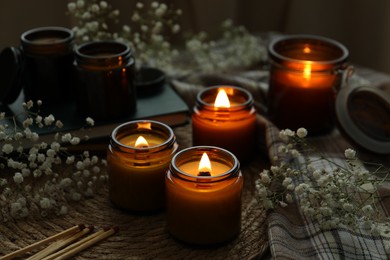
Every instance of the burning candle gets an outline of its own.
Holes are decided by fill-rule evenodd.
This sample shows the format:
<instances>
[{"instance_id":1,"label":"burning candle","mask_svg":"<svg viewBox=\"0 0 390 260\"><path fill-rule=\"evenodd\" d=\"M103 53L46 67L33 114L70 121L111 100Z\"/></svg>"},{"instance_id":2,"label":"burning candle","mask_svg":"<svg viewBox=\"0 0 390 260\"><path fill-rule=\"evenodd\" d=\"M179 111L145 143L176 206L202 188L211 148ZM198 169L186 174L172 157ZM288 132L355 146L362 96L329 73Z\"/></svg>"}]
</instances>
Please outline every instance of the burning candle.
<instances>
[{"instance_id":1,"label":"burning candle","mask_svg":"<svg viewBox=\"0 0 390 260\"><path fill-rule=\"evenodd\" d=\"M230 152L224 149L210 146L199 146L189 148L181 151L174 156L166 176L166 193L167 227L168 231L176 238L187 243L199 245L210 245L219 244L230 240L236 236L240 231L241 209L241 196L243 185L243 178L239 166L239 162L235 156Z\"/></svg>"},{"instance_id":2,"label":"burning candle","mask_svg":"<svg viewBox=\"0 0 390 260\"><path fill-rule=\"evenodd\" d=\"M345 46L333 40L327 38L316 36L301 36L288 36L279 38L271 43L268 47L271 66L270 73L268 100L269 117L278 127L296 129L300 127L304 127L308 129L309 133L318 134L326 133L332 130L334 125L333 111L334 107L335 92L340 86L342 73L346 67L346 63L348 56L348 51Z\"/></svg>"},{"instance_id":3,"label":"burning candle","mask_svg":"<svg viewBox=\"0 0 390 260\"><path fill-rule=\"evenodd\" d=\"M132 121L120 125L113 130L111 137L107 155L109 179L109 195L112 202L116 205L122 208L134 211L152 211L162 209L165 203L164 199L165 195L165 187L164 178L172 158L178 147L175 136L171 128L164 124L156 121Z\"/></svg>"},{"instance_id":4,"label":"burning candle","mask_svg":"<svg viewBox=\"0 0 390 260\"><path fill-rule=\"evenodd\" d=\"M230 86L216 86L205 89L198 94L196 104L193 111L192 118L193 145L197 146L202 145L207 145L221 147L230 151L236 155L241 162L248 161L254 153L255 148L256 122L255 110L253 106L253 99L251 94L247 91L241 88Z\"/></svg>"}]
</instances>

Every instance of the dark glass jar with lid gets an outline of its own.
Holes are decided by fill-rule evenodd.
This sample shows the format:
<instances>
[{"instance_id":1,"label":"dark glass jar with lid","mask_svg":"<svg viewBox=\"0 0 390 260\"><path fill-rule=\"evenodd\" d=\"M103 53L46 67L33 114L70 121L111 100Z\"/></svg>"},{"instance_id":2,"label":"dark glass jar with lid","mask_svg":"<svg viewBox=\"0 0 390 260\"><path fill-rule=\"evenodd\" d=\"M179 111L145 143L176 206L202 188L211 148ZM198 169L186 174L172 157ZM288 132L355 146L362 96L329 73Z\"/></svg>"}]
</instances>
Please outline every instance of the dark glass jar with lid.
<instances>
[{"instance_id":1,"label":"dark glass jar with lid","mask_svg":"<svg viewBox=\"0 0 390 260\"><path fill-rule=\"evenodd\" d=\"M78 93L77 104L78 110L81 114L93 117L97 119L111 119L129 116L134 113L136 109L135 76L135 62L130 47L123 43L115 41L92 41L84 44L78 47L75 52L76 58L75 65L77 77Z\"/></svg>"},{"instance_id":2,"label":"dark glass jar with lid","mask_svg":"<svg viewBox=\"0 0 390 260\"><path fill-rule=\"evenodd\" d=\"M73 67L74 55L73 51L74 47L74 35L73 31L67 28L59 27L39 27L24 32L21 36L21 52L23 64L23 73L22 82L25 96L25 100L41 100L46 104L56 104L68 101L73 97Z\"/></svg>"}]
</instances>

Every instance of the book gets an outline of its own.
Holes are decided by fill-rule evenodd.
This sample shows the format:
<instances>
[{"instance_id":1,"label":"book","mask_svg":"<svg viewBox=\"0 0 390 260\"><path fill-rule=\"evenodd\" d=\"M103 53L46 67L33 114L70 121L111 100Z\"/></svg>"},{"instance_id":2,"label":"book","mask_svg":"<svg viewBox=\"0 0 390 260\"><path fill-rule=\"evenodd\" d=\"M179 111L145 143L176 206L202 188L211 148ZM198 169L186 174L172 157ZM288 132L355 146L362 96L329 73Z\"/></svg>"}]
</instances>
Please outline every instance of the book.
<instances>
[{"instance_id":1,"label":"book","mask_svg":"<svg viewBox=\"0 0 390 260\"><path fill-rule=\"evenodd\" d=\"M86 117L82 117L76 113L76 104L72 102L55 106L51 106L39 113L43 117L52 114L56 120L60 120L64 126L60 129L53 126L45 126L41 128L34 124L30 129L40 135L39 141L49 142L54 140L55 133L70 133L81 138L88 135L88 144L99 143L107 143L112 132L115 128L121 124L129 121L146 119L158 121L166 124L172 127L183 125L188 123L189 115L189 109L187 105L181 98L172 88L168 83L157 94L149 95L144 95L137 97L137 108L135 113L126 117L117 120L95 121L94 126L87 126ZM5 107L5 112L9 115L14 115L16 119L16 123L21 127L27 116L23 107L24 97L22 92L15 102ZM22 147L28 148L32 145L26 140ZM14 122L9 121L7 124L9 125ZM44 109L45 104L41 105Z\"/></svg>"}]
</instances>

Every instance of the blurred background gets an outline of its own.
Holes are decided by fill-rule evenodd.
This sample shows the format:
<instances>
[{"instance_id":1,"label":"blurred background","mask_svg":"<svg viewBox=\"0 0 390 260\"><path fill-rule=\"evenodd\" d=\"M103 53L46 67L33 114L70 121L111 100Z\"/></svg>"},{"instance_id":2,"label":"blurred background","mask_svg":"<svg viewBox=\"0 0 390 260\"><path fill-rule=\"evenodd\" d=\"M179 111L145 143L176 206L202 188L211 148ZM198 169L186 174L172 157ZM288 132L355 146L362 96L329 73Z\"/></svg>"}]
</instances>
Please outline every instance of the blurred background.
<instances>
[{"instance_id":1,"label":"blurred background","mask_svg":"<svg viewBox=\"0 0 390 260\"><path fill-rule=\"evenodd\" d=\"M271 31L289 34L316 34L332 38L341 42L350 50L350 62L390 74L390 14L390 0L378 0L372 1L358 0L266 0L168 0L163 2L173 5L178 8L182 9L181 25L183 30L190 30L194 32L205 31L214 37L218 37L221 23L228 18L232 19L236 25L244 25L250 32L259 33ZM18 46L21 33L31 28L43 26L58 26L73 27L73 21L67 14L67 0L36 0L32 1L20 0L0 0L0 49L9 46ZM107 0L113 7L119 9L121 21L126 22L130 20L132 9L137 1L131 0Z\"/></svg>"}]
</instances>

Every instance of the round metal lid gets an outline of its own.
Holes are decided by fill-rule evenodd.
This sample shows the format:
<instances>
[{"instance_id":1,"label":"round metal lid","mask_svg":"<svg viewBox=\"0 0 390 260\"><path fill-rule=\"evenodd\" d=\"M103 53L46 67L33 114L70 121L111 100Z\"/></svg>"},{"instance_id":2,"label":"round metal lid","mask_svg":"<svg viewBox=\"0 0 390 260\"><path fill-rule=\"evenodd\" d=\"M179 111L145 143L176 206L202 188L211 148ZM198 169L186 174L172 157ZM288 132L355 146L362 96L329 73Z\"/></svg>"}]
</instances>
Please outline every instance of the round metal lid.
<instances>
[{"instance_id":1,"label":"round metal lid","mask_svg":"<svg viewBox=\"0 0 390 260\"><path fill-rule=\"evenodd\" d=\"M20 50L17 48L11 47L7 47L0 52L0 102L4 104L9 104L14 102L20 93L22 86L22 61Z\"/></svg>"},{"instance_id":2,"label":"round metal lid","mask_svg":"<svg viewBox=\"0 0 390 260\"><path fill-rule=\"evenodd\" d=\"M363 86L358 87L350 87L342 88L338 94L336 100L336 106L335 110L340 129L343 132L357 145L369 151L379 154L390 154L390 96L385 92L373 87Z\"/></svg>"}]
</instances>

